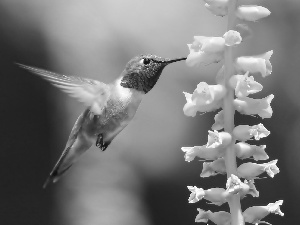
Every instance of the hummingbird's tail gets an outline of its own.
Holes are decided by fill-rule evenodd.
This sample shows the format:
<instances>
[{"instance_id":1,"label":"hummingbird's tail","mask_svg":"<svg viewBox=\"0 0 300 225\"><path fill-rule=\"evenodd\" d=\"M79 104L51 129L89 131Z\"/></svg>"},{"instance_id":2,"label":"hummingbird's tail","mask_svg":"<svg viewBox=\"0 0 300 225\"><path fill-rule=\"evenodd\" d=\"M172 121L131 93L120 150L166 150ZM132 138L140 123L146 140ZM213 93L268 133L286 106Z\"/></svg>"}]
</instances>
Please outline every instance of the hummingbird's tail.
<instances>
[{"instance_id":1,"label":"hummingbird's tail","mask_svg":"<svg viewBox=\"0 0 300 225\"><path fill-rule=\"evenodd\" d=\"M49 183L52 182L54 183L58 181L61 176L77 161L80 156L81 155L92 146L93 142L91 138L90 138L82 132L81 131L82 125L81 127L86 112L84 112L77 120L72 130L65 148L63 152L58 161L51 172L49 176L45 182L42 188L46 188Z\"/></svg>"}]
</instances>

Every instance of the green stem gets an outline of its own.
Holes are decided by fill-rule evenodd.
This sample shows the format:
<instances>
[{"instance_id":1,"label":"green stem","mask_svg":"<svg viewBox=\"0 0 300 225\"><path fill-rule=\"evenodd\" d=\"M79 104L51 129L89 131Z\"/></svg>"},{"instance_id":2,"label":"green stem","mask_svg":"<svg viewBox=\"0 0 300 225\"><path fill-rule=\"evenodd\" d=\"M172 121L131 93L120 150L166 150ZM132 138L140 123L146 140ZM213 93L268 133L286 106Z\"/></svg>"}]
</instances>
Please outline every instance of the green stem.
<instances>
[{"instance_id":1,"label":"green stem","mask_svg":"<svg viewBox=\"0 0 300 225\"><path fill-rule=\"evenodd\" d=\"M225 68L225 84L227 89L227 93L224 99L224 105L223 109L224 113L224 127L225 131L231 134L233 130L234 126L234 116L235 110L233 106L234 95L234 91L230 86L229 88L228 82L230 78L234 73L232 47L226 45L225 54L225 58L224 62ZM228 200L231 216L231 225L244 225L244 220L242 214L240 200L240 195L235 195ZM229 177L233 174L237 175L237 169L236 156L234 148L235 141L234 137L231 143L226 150L225 161L227 173L227 177ZM237 6L237 0L229 0L228 11L228 25L227 30L234 30L236 17L235 13Z\"/></svg>"}]
</instances>

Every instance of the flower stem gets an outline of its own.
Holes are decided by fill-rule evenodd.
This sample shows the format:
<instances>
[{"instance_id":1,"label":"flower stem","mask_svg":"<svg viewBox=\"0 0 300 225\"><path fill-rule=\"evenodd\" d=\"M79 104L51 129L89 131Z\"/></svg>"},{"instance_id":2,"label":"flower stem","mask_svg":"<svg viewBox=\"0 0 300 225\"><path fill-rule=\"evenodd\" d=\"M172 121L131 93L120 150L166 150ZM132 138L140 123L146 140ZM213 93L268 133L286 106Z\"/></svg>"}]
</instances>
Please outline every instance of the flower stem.
<instances>
[{"instance_id":1,"label":"flower stem","mask_svg":"<svg viewBox=\"0 0 300 225\"><path fill-rule=\"evenodd\" d=\"M228 84L229 79L233 75L234 71L233 64L233 51L231 46L226 46L225 53L225 58L224 62L225 66L225 84L227 89L227 93L224 99L224 108L223 106L224 114L224 119L225 123L224 125L225 131L231 134L233 130L234 126L234 116L235 110L233 106L234 95L234 91ZM240 202L240 198L239 194L235 195L228 200L231 216L231 225L244 225L244 220L242 214ZM236 140L233 137L231 144L227 147L226 151L225 160L227 173L227 177L231 177L231 174L237 175L237 169L236 156L234 146ZM236 9L238 0L229 0L228 9L228 25L227 30L234 30L236 17L235 14Z\"/></svg>"}]
</instances>

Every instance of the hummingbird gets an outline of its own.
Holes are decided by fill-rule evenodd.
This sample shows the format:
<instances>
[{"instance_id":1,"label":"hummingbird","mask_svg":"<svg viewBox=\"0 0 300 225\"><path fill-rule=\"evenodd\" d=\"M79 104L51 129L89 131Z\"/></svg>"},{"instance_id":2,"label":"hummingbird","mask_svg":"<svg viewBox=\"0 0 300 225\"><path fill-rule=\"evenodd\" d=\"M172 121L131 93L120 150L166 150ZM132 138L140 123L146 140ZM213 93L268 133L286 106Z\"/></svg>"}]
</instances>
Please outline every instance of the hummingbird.
<instances>
[{"instance_id":1,"label":"hummingbird","mask_svg":"<svg viewBox=\"0 0 300 225\"><path fill-rule=\"evenodd\" d=\"M150 54L136 56L126 64L125 68L119 77L114 81L108 84L95 80L73 76L63 75L38 68L20 64L19 66L24 69L40 76L52 84L84 104L86 108L78 118L72 129L65 147L61 155L44 184L43 189L51 182L55 183L79 158L85 152L94 144L103 151L107 148L112 141L129 123L133 118L139 106L144 95L148 93L156 84L163 70L168 64L186 59L186 57L173 59L165 58Z\"/></svg>"}]
</instances>

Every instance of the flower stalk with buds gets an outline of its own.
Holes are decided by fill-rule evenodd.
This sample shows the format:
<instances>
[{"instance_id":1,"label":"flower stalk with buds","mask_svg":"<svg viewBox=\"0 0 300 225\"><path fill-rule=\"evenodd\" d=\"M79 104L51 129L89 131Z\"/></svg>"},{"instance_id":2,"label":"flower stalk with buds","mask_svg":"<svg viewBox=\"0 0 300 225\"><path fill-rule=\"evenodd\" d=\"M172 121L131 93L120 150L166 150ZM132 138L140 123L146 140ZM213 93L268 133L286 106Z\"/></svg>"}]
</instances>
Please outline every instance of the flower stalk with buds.
<instances>
[{"instance_id":1,"label":"flower stalk with buds","mask_svg":"<svg viewBox=\"0 0 300 225\"><path fill-rule=\"evenodd\" d=\"M238 166L236 158L244 159L251 158L257 161L270 158L265 151L266 145L255 146L245 142L249 140L258 140L267 136L271 133L261 124L252 126L248 125L241 125L235 126L234 121L235 111L247 115L259 115L262 119L271 117L273 112L271 105L274 95L270 95L262 99L256 99L247 97L262 90L263 86L254 80L253 75L261 74L263 78L271 74L272 68L270 61L273 51L269 51L263 54L255 56L243 56L236 58L232 57L234 49L251 34L250 28L244 24L237 24L238 20L255 21L270 15L270 11L262 6L250 5L239 5L237 0L204 0L206 8L217 16L227 16L228 22L227 32L221 37L213 37L195 36L193 44L187 44L190 51L186 61L188 66L198 66L202 64L206 65L223 61L223 65L217 74L216 79L217 84L210 85L205 82L200 82L192 94L184 92L187 102L183 107L184 115L194 117L199 112L210 112L222 109L215 115L215 122L212 126L213 131L209 131L208 141L206 145L190 147L182 147L186 161L191 162L195 157L210 161L203 163L202 177L208 177L220 174L227 174L226 188L211 188L206 190L193 186L187 186L190 192L189 203L195 203L204 199L215 205L229 204L230 213L222 211L216 212L206 211L198 208L198 214L195 221L205 223L209 220L218 225L244 225L245 222L255 224L265 222L261 220L271 212L283 216L279 206L283 204L282 200L263 206L253 206L242 212L241 205L241 200L248 195L258 198L259 194L254 184L254 180L264 172L273 178L279 171L276 160L265 163L257 163L247 162Z\"/></svg>"}]
</instances>

